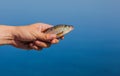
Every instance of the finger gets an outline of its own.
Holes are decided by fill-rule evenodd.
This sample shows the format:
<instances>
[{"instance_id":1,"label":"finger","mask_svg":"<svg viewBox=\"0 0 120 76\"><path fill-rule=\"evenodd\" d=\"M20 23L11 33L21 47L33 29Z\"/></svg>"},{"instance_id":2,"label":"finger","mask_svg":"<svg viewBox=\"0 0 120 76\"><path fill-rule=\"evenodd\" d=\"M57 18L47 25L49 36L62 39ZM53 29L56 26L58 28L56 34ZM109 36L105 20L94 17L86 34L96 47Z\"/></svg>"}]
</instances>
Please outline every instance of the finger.
<instances>
[{"instance_id":1,"label":"finger","mask_svg":"<svg viewBox=\"0 0 120 76\"><path fill-rule=\"evenodd\" d=\"M46 48L50 47L51 43L48 43L36 40L34 43L36 43L34 44L40 47Z\"/></svg>"},{"instance_id":2,"label":"finger","mask_svg":"<svg viewBox=\"0 0 120 76\"><path fill-rule=\"evenodd\" d=\"M38 50L38 47L34 45L30 47L33 49Z\"/></svg>"},{"instance_id":3,"label":"finger","mask_svg":"<svg viewBox=\"0 0 120 76\"><path fill-rule=\"evenodd\" d=\"M59 40L58 39L54 39L50 42L53 44L55 44L59 42Z\"/></svg>"},{"instance_id":4,"label":"finger","mask_svg":"<svg viewBox=\"0 0 120 76\"><path fill-rule=\"evenodd\" d=\"M32 43L30 43L30 47L33 49L38 50L38 47L36 46Z\"/></svg>"},{"instance_id":5,"label":"finger","mask_svg":"<svg viewBox=\"0 0 120 76\"><path fill-rule=\"evenodd\" d=\"M38 47L38 46L32 43L30 43L30 47L33 49L38 50L42 50L42 47Z\"/></svg>"},{"instance_id":6,"label":"finger","mask_svg":"<svg viewBox=\"0 0 120 76\"><path fill-rule=\"evenodd\" d=\"M51 42L49 41L56 38L56 35L54 34L49 34L39 33L37 37L38 40L41 40L47 42Z\"/></svg>"}]
</instances>

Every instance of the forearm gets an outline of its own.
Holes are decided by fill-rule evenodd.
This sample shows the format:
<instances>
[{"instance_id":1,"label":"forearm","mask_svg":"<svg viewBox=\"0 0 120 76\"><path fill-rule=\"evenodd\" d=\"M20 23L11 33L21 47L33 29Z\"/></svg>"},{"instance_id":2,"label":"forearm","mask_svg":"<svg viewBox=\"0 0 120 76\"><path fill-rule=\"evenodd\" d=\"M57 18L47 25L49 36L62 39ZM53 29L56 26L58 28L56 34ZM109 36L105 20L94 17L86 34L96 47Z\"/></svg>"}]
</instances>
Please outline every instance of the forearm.
<instances>
[{"instance_id":1,"label":"forearm","mask_svg":"<svg viewBox=\"0 0 120 76\"><path fill-rule=\"evenodd\" d=\"M13 39L13 35L15 27L13 26L0 25L0 45L3 45L12 44Z\"/></svg>"}]
</instances>

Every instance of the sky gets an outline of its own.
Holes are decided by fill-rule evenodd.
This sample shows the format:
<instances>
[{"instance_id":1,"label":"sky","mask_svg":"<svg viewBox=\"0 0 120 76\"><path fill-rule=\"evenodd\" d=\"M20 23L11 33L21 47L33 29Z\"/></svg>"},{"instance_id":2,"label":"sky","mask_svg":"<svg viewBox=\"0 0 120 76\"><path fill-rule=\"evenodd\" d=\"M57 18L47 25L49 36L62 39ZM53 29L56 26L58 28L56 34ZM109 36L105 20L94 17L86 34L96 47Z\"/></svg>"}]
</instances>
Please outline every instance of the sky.
<instances>
[{"instance_id":1,"label":"sky","mask_svg":"<svg viewBox=\"0 0 120 76\"><path fill-rule=\"evenodd\" d=\"M50 24L54 25L61 24L68 24L73 25L75 29L70 33L66 35L64 40L60 41L59 44L54 45L51 47L38 52L34 50L28 51L16 48L13 47L8 45L4 46L0 46L0 76L54 76L120 76L120 8L119 10L120 5L120 1L118 0L48 0L0 0L0 24L10 25L15 26L26 25L38 22L41 22Z\"/></svg>"}]
</instances>

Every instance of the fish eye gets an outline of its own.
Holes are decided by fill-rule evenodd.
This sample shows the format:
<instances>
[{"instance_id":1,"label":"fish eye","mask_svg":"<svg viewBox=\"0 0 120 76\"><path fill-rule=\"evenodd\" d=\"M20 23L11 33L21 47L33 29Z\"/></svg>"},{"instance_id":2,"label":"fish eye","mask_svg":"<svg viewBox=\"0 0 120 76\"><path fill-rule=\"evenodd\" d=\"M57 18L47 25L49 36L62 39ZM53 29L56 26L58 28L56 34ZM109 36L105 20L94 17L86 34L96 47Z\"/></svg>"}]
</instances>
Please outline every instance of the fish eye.
<instances>
[{"instance_id":1,"label":"fish eye","mask_svg":"<svg viewBox=\"0 0 120 76\"><path fill-rule=\"evenodd\" d=\"M67 27L67 25L63 25L66 27Z\"/></svg>"}]
</instances>

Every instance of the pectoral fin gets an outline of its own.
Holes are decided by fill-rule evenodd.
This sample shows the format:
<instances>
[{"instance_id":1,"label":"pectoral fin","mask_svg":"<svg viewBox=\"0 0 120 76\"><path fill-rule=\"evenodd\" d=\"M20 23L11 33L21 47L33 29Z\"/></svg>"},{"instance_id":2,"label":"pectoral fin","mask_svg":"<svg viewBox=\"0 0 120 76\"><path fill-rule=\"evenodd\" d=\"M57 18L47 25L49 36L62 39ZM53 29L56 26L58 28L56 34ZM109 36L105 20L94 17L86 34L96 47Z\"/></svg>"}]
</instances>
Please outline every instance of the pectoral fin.
<instances>
[{"instance_id":1,"label":"pectoral fin","mask_svg":"<svg viewBox=\"0 0 120 76\"><path fill-rule=\"evenodd\" d=\"M63 32L63 31L57 34L58 37L62 36Z\"/></svg>"}]
</instances>

